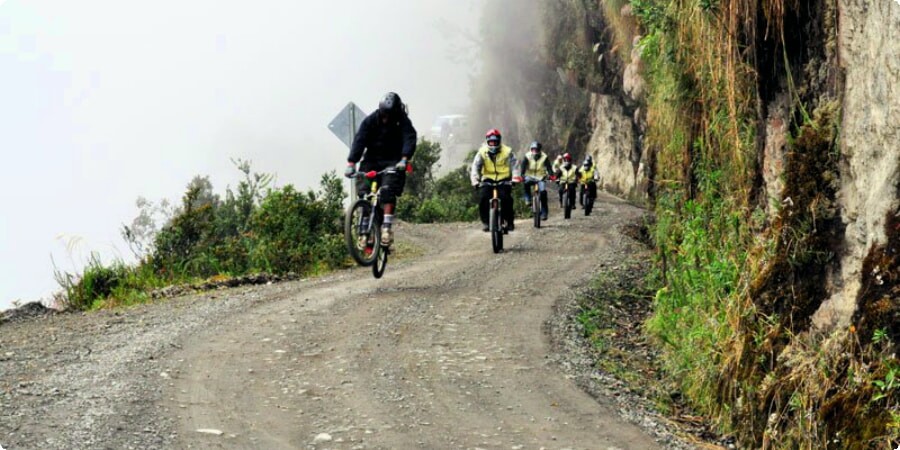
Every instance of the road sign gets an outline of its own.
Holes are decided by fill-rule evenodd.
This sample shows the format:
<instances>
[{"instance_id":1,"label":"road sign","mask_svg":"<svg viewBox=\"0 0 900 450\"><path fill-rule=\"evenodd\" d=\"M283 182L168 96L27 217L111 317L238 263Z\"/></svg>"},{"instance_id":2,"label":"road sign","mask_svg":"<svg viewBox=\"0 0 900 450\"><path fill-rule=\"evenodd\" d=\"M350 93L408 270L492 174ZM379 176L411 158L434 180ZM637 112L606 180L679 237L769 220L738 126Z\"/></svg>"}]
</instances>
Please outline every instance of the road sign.
<instances>
[{"instance_id":1,"label":"road sign","mask_svg":"<svg viewBox=\"0 0 900 450\"><path fill-rule=\"evenodd\" d=\"M351 146L356 133L367 114L352 102L350 102L328 125L329 129L349 148Z\"/></svg>"},{"instance_id":2,"label":"road sign","mask_svg":"<svg viewBox=\"0 0 900 450\"><path fill-rule=\"evenodd\" d=\"M351 102L329 123L328 128L349 148L351 147L356 134L363 120L366 116L365 112L352 102ZM351 180L349 189L350 193L350 205L354 204L357 197L357 190L354 182Z\"/></svg>"}]
</instances>

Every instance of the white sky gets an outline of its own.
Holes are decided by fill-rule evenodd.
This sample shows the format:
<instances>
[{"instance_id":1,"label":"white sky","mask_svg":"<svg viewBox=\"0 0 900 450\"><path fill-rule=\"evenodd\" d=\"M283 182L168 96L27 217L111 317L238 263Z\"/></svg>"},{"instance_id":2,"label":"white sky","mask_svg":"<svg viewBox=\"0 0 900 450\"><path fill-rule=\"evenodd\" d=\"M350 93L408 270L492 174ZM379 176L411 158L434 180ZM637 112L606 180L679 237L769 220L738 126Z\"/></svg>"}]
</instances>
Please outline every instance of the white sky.
<instances>
[{"instance_id":1,"label":"white sky","mask_svg":"<svg viewBox=\"0 0 900 450\"><path fill-rule=\"evenodd\" d=\"M262 0L254 2L225 0L158 1L109 0L0 0L0 161L5 162L0 179L0 310L16 299L35 300L55 290L50 255L65 269L79 263L89 251L98 251L108 258L129 253L119 238L119 228L136 216L135 198L178 200L190 179L197 174L209 175L218 193L239 178L229 158L252 159L254 170L278 174L278 183L314 188L323 172L342 168L348 151L326 126L350 99L370 113L386 90L395 90L410 105L413 121L421 136L427 133L435 116L461 111L467 103L472 60L455 58L472 43L447 29L476 30L483 0ZM70 256L60 235L79 237L81 244Z\"/></svg>"}]
</instances>

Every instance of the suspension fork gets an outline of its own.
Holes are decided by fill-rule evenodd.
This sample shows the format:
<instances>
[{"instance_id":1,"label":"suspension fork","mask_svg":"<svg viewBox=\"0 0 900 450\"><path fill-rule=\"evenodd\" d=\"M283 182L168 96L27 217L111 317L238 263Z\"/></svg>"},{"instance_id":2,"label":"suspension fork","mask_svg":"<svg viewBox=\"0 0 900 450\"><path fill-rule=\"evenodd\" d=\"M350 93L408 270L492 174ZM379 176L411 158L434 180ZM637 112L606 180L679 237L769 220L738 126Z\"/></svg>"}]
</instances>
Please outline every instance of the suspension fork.
<instances>
[{"instance_id":1,"label":"suspension fork","mask_svg":"<svg viewBox=\"0 0 900 450\"><path fill-rule=\"evenodd\" d=\"M372 181L369 187L369 192L364 198L369 199L370 209L368 216L368 222L366 227L363 227L361 223L359 226L360 230L360 234L371 235L373 228L374 228L377 215L377 211L379 206L379 202L378 181Z\"/></svg>"}]
</instances>

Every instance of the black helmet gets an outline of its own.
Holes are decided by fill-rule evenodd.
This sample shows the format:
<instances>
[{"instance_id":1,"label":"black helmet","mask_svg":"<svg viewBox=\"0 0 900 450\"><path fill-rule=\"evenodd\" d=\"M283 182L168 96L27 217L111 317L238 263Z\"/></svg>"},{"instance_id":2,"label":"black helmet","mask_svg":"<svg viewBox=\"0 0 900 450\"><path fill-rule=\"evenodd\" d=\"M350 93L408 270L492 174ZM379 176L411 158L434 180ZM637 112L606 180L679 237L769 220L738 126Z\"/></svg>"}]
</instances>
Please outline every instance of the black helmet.
<instances>
[{"instance_id":1,"label":"black helmet","mask_svg":"<svg viewBox=\"0 0 900 450\"><path fill-rule=\"evenodd\" d=\"M539 153L542 149L542 145L541 143L537 141L533 141L530 146L531 151L536 149Z\"/></svg>"},{"instance_id":2,"label":"black helmet","mask_svg":"<svg viewBox=\"0 0 900 450\"><path fill-rule=\"evenodd\" d=\"M399 117L404 110L404 106L399 95L393 92L388 92L379 103L378 111L382 114L388 115L390 117Z\"/></svg>"},{"instance_id":3,"label":"black helmet","mask_svg":"<svg viewBox=\"0 0 900 450\"><path fill-rule=\"evenodd\" d=\"M590 166L593 164L593 160L591 156L589 155L585 157L584 164L586 166Z\"/></svg>"}]
</instances>

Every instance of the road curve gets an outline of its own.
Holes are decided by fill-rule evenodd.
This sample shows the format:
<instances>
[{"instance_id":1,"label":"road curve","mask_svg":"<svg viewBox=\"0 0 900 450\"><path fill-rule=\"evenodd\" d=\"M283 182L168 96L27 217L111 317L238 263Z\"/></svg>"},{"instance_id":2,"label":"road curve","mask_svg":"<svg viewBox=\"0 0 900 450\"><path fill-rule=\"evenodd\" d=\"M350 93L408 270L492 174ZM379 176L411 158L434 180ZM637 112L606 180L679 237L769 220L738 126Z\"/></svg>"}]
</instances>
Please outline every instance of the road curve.
<instances>
[{"instance_id":1,"label":"road curve","mask_svg":"<svg viewBox=\"0 0 900 450\"><path fill-rule=\"evenodd\" d=\"M594 265L614 257L622 239L617 226L638 217L641 211L606 196L589 218L576 211L571 220L563 221L556 210L542 229L533 229L528 221L519 221L517 230L506 237L506 253L491 253L489 235L472 225L402 226L396 236L427 250L424 256L390 264L383 280L372 279L370 270L364 267L324 282L305 283L240 314L229 315L185 339L171 356L173 382L163 389L158 408L177 416L176 447L207 449L345 448L350 449L652 449L660 447L638 427L622 421L612 407L585 394L550 361L550 340L542 330L555 302L571 293L571 288L587 280Z\"/></svg>"}]
</instances>

